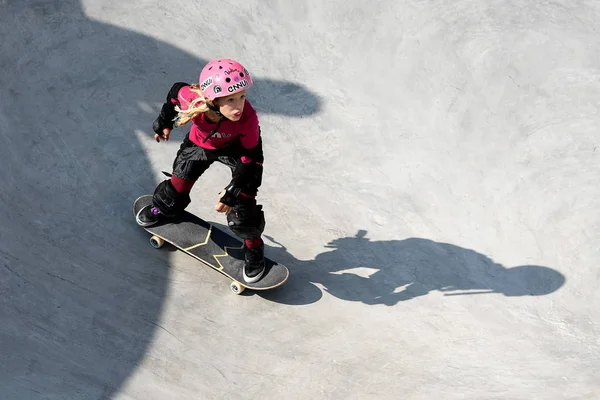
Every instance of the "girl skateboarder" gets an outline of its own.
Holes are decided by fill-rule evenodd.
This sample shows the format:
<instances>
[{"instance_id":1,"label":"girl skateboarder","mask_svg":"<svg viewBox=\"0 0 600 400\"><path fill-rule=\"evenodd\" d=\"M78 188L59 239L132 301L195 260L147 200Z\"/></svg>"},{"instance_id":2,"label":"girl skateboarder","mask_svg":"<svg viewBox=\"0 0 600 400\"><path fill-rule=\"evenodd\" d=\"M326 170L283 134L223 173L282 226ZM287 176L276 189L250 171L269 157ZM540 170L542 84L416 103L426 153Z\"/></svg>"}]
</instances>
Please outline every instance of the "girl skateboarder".
<instances>
[{"instance_id":1,"label":"girl skateboarder","mask_svg":"<svg viewBox=\"0 0 600 400\"><path fill-rule=\"evenodd\" d=\"M151 226L161 219L174 217L188 206L191 200L189 195L194 184L215 160L228 166L232 169L232 179L219 195L215 210L227 215L228 225L234 234L244 240L245 262L243 273L244 279L249 283L258 281L264 273L264 243L261 236L264 230L265 222L262 205L257 205L256 196L262 181L263 165L263 155L258 116L246 97L246 92L253 84L252 78L246 68L237 61L229 59L217 59L208 63L200 73L199 83L192 84L177 82L171 87L160 113L153 125L156 141L167 140L174 125L183 126L191 122L191 127L179 148L173 164L173 176L158 185L154 192L152 205L142 209L136 216L137 223L142 226Z\"/></svg>"}]
</instances>

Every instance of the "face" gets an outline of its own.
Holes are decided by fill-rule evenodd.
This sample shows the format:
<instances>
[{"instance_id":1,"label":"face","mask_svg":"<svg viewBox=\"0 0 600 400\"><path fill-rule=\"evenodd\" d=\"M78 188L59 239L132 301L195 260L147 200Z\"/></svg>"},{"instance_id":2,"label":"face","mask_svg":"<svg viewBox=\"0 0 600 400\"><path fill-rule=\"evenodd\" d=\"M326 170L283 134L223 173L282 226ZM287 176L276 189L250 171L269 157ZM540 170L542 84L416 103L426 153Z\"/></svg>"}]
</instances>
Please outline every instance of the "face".
<instances>
[{"instance_id":1,"label":"face","mask_svg":"<svg viewBox=\"0 0 600 400\"><path fill-rule=\"evenodd\" d=\"M220 109L220 112L228 119L232 121L237 121L241 118L244 108L246 96L246 91L242 91L222 98L218 98L216 102Z\"/></svg>"}]
</instances>

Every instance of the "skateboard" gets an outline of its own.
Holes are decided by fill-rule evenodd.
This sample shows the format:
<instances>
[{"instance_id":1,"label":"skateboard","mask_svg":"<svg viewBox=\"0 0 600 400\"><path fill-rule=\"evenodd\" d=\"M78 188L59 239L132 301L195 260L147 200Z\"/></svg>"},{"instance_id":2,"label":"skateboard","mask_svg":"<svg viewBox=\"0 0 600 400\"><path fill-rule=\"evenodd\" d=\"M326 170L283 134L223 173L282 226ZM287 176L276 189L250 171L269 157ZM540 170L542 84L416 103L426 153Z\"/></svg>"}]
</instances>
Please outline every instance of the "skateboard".
<instances>
[{"instance_id":1,"label":"skateboard","mask_svg":"<svg viewBox=\"0 0 600 400\"><path fill-rule=\"evenodd\" d=\"M142 228L151 234L150 243L154 248L159 249L167 242L231 279L230 288L232 292L239 295L247 288L254 290L266 290L278 287L287 281L290 272L286 267L265 257L265 272L258 282L248 283L244 281L242 269L244 264L244 255L243 242L221 230L188 211L184 211L180 216L159 222L154 225ZM152 203L152 195L143 195L136 199L133 206L134 218L138 211Z\"/></svg>"}]
</instances>

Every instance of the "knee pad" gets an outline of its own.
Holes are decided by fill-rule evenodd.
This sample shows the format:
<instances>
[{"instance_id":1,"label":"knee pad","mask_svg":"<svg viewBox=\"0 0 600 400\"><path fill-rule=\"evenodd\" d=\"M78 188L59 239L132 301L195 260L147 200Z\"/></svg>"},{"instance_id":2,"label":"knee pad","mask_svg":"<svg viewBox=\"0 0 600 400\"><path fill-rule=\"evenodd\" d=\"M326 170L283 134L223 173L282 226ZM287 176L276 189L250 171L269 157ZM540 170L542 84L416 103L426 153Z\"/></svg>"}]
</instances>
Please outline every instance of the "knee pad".
<instances>
[{"instance_id":1,"label":"knee pad","mask_svg":"<svg viewBox=\"0 0 600 400\"><path fill-rule=\"evenodd\" d=\"M175 190L170 180L165 180L156 187L153 198L153 203L161 212L163 214L168 217L173 217L182 211L190 204L191 200L189 193L180 193Z\"/></svg>"},{"instance_id":2,"label":"knee pad","mask_svg":"<svg viewBox=\"0 0 600 400\"><path fill-rule=\"evenodd\" d=\"M262 205L256 205L256 201L244 201L237 204L227 216L228 226L235 235L244 240L251 240L260 238L263 232L264 232L265 224L264 212L262 210Z\"/></svg>"}]
</instances>

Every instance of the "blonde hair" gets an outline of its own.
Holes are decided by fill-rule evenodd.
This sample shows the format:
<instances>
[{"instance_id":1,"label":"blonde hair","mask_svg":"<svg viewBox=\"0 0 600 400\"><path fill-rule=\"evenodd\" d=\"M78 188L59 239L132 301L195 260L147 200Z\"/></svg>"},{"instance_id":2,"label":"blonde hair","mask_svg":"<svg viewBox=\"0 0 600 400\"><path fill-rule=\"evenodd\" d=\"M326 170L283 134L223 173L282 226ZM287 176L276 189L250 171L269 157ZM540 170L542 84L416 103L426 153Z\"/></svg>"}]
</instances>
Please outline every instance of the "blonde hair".
<instances>
[{"instance_id":1,"label":"blonde hair","mask_svg":"<svg viewBox=\"0 0 600 400\"><path fill-rule=\"evenodd\" d=\"M178 113L175 122L177 126L181 126L185 125L195 118L199 115L206 112L210 110L208 104L209 102L212 106L212 102L204 97L200 89L199 84L191 84L190 91L198 95L192 102L188 103L186 109L182 109L178 106L175 106L175 109Z\"/></svg>"}]
</instances>

